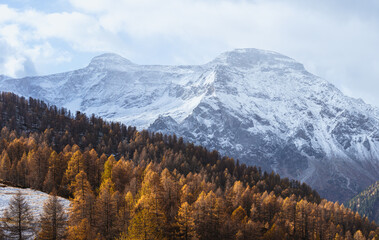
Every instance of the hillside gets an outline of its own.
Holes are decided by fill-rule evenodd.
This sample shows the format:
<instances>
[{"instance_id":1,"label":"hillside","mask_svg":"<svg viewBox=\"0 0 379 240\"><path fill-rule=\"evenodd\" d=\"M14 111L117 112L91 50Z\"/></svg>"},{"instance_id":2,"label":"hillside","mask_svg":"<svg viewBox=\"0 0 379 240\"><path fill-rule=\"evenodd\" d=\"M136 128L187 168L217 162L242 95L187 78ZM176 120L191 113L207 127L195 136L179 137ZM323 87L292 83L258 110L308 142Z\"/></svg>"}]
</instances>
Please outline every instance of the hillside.
<instances>
[{"instance_id":1,"label":"hillside","mask_svg":"<svg viewBox=\"0 0 379 240\"><path fill-rule=\"evenodd\" d=\"M25 187L31 187L48 192L55 188L61 196L69 196L73 197L68 230L68 239L114 239L119 236L123 239L325 239L344 237L348 239L363 237L373 239L379 235L379 227L342 205L319 199L319 195L306 184L280 177L276 174L263 172L259 168L241 164L214 151L210 152L203 147L184 142L181 138L143 131L117 123L107 122L93 116L89 118L79 112L73 116L64 110L48 105L38 100L21 98L11 93L1 93L0 98L0 113L2 127L0 142L0 178Z\"/></svg>"},{"instance_id":2,"label":"hillside","mask_svg":"<svg viewBox=\"0 0 379 240\"><path fill-rule=\"evenodd\" d=\"M0 79L0 90L14 92L24 96L37 98L60 107L65 107L73 112L79 111L89 114L94 114L107 120L118 121L142 129L180 136L187 142L191 142L232 157L250 165L256 165L269 172L273 170L283 176L305 182L319 191L322 196L330 200L346 201L379 179L379 113L377 109L359 100L346 96L330 83L306 71L301 63L279 53L255 49L239 49L222 54L209 63L195 66L176 66L138 65L115 54L105 54L94 58L87 67L74 71L45 76L16 79Z\"/></svg>"},{"instance_id":3,"label":"hillside","mask_svg":"<svg viewBox=\"0 0 379 240\"><path fill-rule=\"evenodd\" d=\"M352 199L346 204L346 206L354 211L356 211L363 216L367 216L369 219L374 221L379 224L379 181L378 181L360 193Z\"/></svg>"},{"instance_id":4,"label":"hillside","mask_svg":"<svg viewBox=\"0 0 379 240\"><path fill-rule=\"evenodd\" d=\"M43 203L49 198L48 194L43 192L31 189L20 188L8 186L0 184L0 216L2 216L5 209L8 208L9 202L12 197L19 191L21 192L21 193L25 198L30 206L30 207L35 218L39 218L42 213L43 209ZM65 210L68 211L69 209L69 204L70 204L69 200L63 198L59 198L60 202L64 205Z\"/></svg>"}]
</instances>

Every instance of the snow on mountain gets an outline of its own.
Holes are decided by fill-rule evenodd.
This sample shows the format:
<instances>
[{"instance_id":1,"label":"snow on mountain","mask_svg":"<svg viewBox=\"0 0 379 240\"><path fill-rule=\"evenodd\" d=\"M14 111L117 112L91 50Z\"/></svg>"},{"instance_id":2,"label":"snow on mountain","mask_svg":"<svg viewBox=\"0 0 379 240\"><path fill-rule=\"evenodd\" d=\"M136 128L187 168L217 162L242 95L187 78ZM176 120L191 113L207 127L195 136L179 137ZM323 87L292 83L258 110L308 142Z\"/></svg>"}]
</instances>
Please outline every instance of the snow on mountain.
<instances>
[{"instance_id":1,"label":"snow on mountain","mask_svg":"<svg viewBox=\"0 0 379 240\"><path fill-rule=\"evenodd\" d=\"M49 195L45 193L36 190L11 187L2 185L1 187L0 185L0 216L3 216L3 212L8 208L10 201L19 190L21 193L25 198L27 203L29 204L35 219L39 219L40 216L43 212L43 204L49 197ZM62 205L63 204L65 210L68 211L70 203L69 200L62 198L58 197Z\"/></svg>"},{"instance_id":2,"label":"snow on mountain","mask_svg":"<svg viewBox=\"0 0 379 240\"><path fill-rule=\"evenodd\" d=\"M290 58L275 52L253 49L238 49L223 54L207 64L195 66L173 66L141 65L135 64L115 54L105 54L94 58L87 67L75 71L46 76L17 79L0 79L0 90L41 99L49 103L75 111L78 110L89 114L93 113L104 118L151 130L183 136L185 140L200 144L250 164L255 164L269 171L274 170L283 176L305 181L318 190L322 196L332 200L345 200L379 179L379 110L361 101L345 96L335 87L326 81L306 71L303 65Z\"/></svg>"},{"instance_id":3,"label":"snow on mountain","mask_svg":"<svg viewBox=\"0 0 379 240\"><path fill-rule=\"evenodd\" d=\"M12 78L5 75L0 75L0 81L7 80L5 79L9 79Z\"/></svg>"}]
</instances>

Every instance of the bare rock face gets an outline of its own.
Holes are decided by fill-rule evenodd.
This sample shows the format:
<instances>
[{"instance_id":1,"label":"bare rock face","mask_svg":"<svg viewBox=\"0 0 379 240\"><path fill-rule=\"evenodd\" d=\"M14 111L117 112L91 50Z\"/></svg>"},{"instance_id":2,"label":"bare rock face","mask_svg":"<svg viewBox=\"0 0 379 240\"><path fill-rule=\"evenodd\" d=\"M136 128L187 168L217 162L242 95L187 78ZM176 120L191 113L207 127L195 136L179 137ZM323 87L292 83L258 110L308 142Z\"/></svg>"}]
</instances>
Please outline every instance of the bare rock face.
<instances>
[{"instance_id":1,"label":"bare rock face","mask_svg":"<svg viewBox=\"0 0 379 240\"><path fill-rule=\"evenodd\" d=\"M0 78L0 91L11 91L24 96L38 98L61 107L65 107L72 111L81 111L89 114L93 113L108 120L120 121L126 124L164 133L174 133L188 141L203 145L209 149L217 149L223 154L236 158L245 163L257 165L268 171L274 170L284 177L294 178L306 182L318 190L321 195L330 200L344 201L379 179L379 110L361 101L345 96L336 88L326 81L306 71L303 65L290 58L274 52L252 49L239 49L224 53L209 63L197 66L147 66L135 64L115 54L105 54L94 58L86 68L70 72L39 77L29 77L21 79Z\"/></svg>"}]
</instances>

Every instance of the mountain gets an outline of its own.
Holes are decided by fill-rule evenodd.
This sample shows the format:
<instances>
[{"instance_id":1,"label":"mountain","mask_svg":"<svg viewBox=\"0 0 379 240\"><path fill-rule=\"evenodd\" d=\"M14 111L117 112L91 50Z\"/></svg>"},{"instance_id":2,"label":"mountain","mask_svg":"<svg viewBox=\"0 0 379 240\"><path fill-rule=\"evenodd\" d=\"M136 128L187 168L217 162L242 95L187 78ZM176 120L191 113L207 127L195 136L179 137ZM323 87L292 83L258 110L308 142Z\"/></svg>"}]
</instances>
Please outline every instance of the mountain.
<instances>
[{"instance_id":1,"label":"mountain","mask_svg":"<svg viewBox=\"0 0 379 240\"><path fill-rule=\"evenodd\" d=\"M129 125L165 133L174 133L188 141L200 144L210 149L217 149L223 154L236 158L245 163L257 165L268 171L274 170L282 176L301 180L316 188L320 194L330 200L345 201L379 179L379 110L361 101L346 96L330 83L306 71L303 65L290 58L275 52L253 49L238 49L223 54L207 64L194 66L176 66L138 65L115 54L105 54L94 58L87 67L74 71L38 77L28 77L20 79L0 79L0 90L13 92L27 97L31 96L73 111L79 110L88 114L95 114L109 120L119 121Z\"/></svg>"},{"instance_id":2,"label":"mountain","mask_svg":"<svg viewBox=\"0 0 379 240\"><path fill-rule=\"evenodd\" d=\"M237 163L232 159L221 155L216 151L210 151L201 146L185 142L176 136L137 130L119 123L109 122L94 116L88 117L82 113L76 113L74 117L65 110L49 105L38 99L20 97L11 93L0 93L0 141L2 150L0 156L0 178L11 185L18 185L48 192L55 188L58 195L72 199L68 212L69 218L67 229L62 227L60 233L70 239L226 239L307 239L313 237L319 239L340 239L342 235L350 239L378 239L379 227L341 204L321 199L317 192L304 183L286 178L281 178L278 174L263 172L256 167ZM0 211L2 200L14 191L4 191L0 186ZM46 233L54 231L43 221L36 221ZM34 205L39 194L34 198L26 197L29 203ZM16 238L15 234L9 233L6 238Z\"/></svg>"},{"instance_id":3,"label":"mountain","mask_svg":"<svg viewBox=\"0 0 379 240\"><path fill-rule=\"evenodd\" d=\"M354 211L357 211L360 215L365 216L366 216L371 220L377 222L375 223L379 223L379 181L377 181L352 199L346 204L346 206Z\"/></svg>"},{"instance_id":4,"label":"mountain","mask_svg":"<svg viewBox=\"0 0 379 240\"><path fill-rule=\"evenodd\" d=\"M5 75L0 75L0 81L2 81L7 79L11 79L12 78Z\"/></svg>"}]
</instances>

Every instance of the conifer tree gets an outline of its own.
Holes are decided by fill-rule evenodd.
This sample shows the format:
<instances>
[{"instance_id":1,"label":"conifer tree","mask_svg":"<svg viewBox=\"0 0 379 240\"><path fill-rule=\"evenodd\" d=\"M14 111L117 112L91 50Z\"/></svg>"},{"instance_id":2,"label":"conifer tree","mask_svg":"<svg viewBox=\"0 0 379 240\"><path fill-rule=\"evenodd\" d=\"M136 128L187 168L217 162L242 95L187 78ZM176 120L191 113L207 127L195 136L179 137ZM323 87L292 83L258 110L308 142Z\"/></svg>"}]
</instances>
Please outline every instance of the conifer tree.
<instances>
[{"instance_id":1,"label":"conifer tree","mask_svg":"<svg viewBox=\"0 0 379 240\"><path fill-rule=\"evenodd\" d=\"M219 200L214 193L211 191L207 194L204 193L206 192L202 192L194 204L193 211L196 227L196 232L200 240L201 239L216 239L220 237L221 227L220 204Z\"/></svg>"},{"instance_id":2,"label":"conifer tree","mask_svg":"<svg viewBox=\"0 0 379 240\"><path fill-rule=\"evenodd\" d=\"M128 230L129 225L132 217L134 206L134 201L132 193L130 191L125 195L123 203L118 212L117 219L117 224L120 231L126 233Z\"/></svg>"},{"instance_id":3,"label":"conifer tree","mask_svg":"<svg viewBox=\"0 0 379 240\"><path fill-rule=\"evenodd\" d=\"M86 218L79 220L79 222L75 225L70 225L68 229L68 239L71 240L88 240L95 239L95 235L92 231L92 229L89 222L87 218Z\"/></svg>"},{"instance_id":4,"label":"conifer tree","mask_svg":"<svg viewBox=\"0 0 379 240\"><path fill-rule=\"evenodd\" d=\"M11 168L11 162L9 157L6 151L4 149L1 155L0 164L0 178L7 181L8 179L9 181L9 176Z\"/></svg>"},{"instance_id":5,"label":"conifer tree","mask_svg":"<svg viewBox=\"0 0 379 240\"><path fill-rule=\"evenodd\" d=\"M92 228L94 224L94 206L95 198L90 185L87 179L87 177L84 171L80 171L75 178L75 180L72 184L71 189L73 189L74 198L71 203L69 223L69 238L74 237L79 234L90 234L84 236L89 240L94 233Z\"/></svg>"},{"instance_id":6,"label":"conifer tree","mask_svg":"<svg viewBox=\"0 0 379 240\"><path fill-rule=\"evenodd\" d=\"M366 240L366 238L365 238L360 230L356 231L356 232L353 237L354 239L355 240Z\"/></svg>"},{"instance_id":7,"label":"conifer tree","mask_svg":"<svg viewBox=\"0 0 379 240\"><path fill-rule=\"evenodd\" d=\"M154 220L154 213L147 208L141 208L139 209L138 209L131 221L128 230L128 239L139 239L143 240L158 239L162 239L162 234L159 232L157 232L158 227L155 221Z\"/></svg>"},{"instance_id":8,"label":"conifer tree","mask_svg":"<svg viewBox=\"0 0 379 240\"><path fill-rule=\"evenodd\" d=\"M58 189L58 186L59 176L58 176L60 168L59 164L59 160L58 155L55 151L53 151L50 156L49 159L49 169L46 178L44 182L43 190L47 192L51 192L54 189Z\"/></svg>"},{"instance_id":9,"label":"conifer tree","mask_svg":"<svg viewBox=\"0 0 379 240\"><path fill-rule=\"evenodd\" d=\"M83 156L80 150L78 150L74 152L74 153L71 157L68 163L68 165L64 176L65 178L66 183L69 185L74 181L76 176L82 171L85 172L85 168L83 158Z\"/></svg>"},{"instance_id":10,"label":"conifer tree","mask_svg":"<svg viewBox=\"0 0 379 240\"><path fill-rule=\"evenodd\" d=\"M104 171L102 175L102 182L104 182L108 179L111 179L112 177L112 169L113 167L116 163L116 161L113 155L111 155L107 160L104 165Z\"/></svg>"},{"instance_id":11,"label":"conifer tree","mask_svg":"<svg viewBox=\"0 0 379 240\"><path fill-rule=\"evenodd\" d=\"M187 240L192 239L196 236L195 225L195 223L191 212L192 210L190 205L186 202L184 202L180 207L178 211L178 214L176 218L177 224L179 229L178 238Z\"/></svg>"},{"instance_id":12,"label":"conifer tree","mask_svg":"<svg viewBox=\"0 0 379 240\"><path fill-rule=\"evenodd\" d=\"M18 161L16 169L17 169L17 173L18 179L17 177L16 183L21 186L27 186L26 182L26 178L28 173L27 162L27 157L26 153L24 153L20 161Z\"/></svg>"},{"instance_id":13,"label":"conifer tree","mask_svg":"<svg viewBox=\"0 0 379 240\"><path fill-rule=\"evenodd\" d=\"M28 170L29 168L28 174L29 172L28 177L29 185L34 188L37 189L42 189L44 180L46 175L48 171L48 159L50 155L50 150L47 146L43 145L43 146L39 147L36 149L32 149L28 154Z\"/></svg>"},{"instance_id":14,"label":"conifer tree","mask_svg":"<svg viewBox=\"0 0 379 240\"><path fill-rule=\"evenodd\" d=\"M34 233L35 227L34 218L31 209L24 196L23 196L19 190L13 197L10 201L8 208L4 211L3 222L3 226L4 234L6 239L21 239L19 240L29 239Z\"/></svg>"},{"instance_id":15,"label":"conifer tree","mask_svg":"<svg viewBox=\"0 0 379 240\"><path fill-rule=\"evenodd\" d=\"M113 184L110 179L106 179L101 185L99 195L96 200L95 217L96 226L97 230L101 237L108 240L113 239L117 234L117 224L116 226L117 216L116 201L114 193L114 188Z\"/></svg>"},{"instance_id":16,"label":"conifer tree","mask_svg":"<svg viewBox=\"0 0 379 240\"><path fill-rule=\"evenodd\" d=\"M158 239L163 238L164 231L164 225L166 222L166 220L162 206L162 195L161 197L162 189L160 183L160 179L158 174L152 169L152 164L149 164L146 168L140 192L139 193L140 197L136 205L136 210L133 218L130 223L129 232L132 236L136 236L137 239L145 239L144 237L148 237L147 239Z\"/></svg>"},{"instance_id":17,"label":"conifer tree","mask_svg":"<svg viewBox=\"0 0 379 240\"><path fill-rule=\"evenodd\" d=\"M112 175L111 177L113 182L115 186L115 190L120 191L118 192L123 193L125 189L126 184L130 182L133 169L132 163L130 161L126 161L123 157L113 166L112 171Z\"/></svg>"},{"instance_id":18,"label":"conifer tree","mask_svg":"<svg viewBox=\"0 0 379 240\"><path fill-rule=\"evenodd\" d=\"M40 219L41 228L38 235L38 239L54 240L65 239L66 237L67 223L68 217L63 208L63 206L58 198L55 193L51 193L53 194L49 196L49 199L45 201L42 215Z\"/></svg>"}]
</instances>

